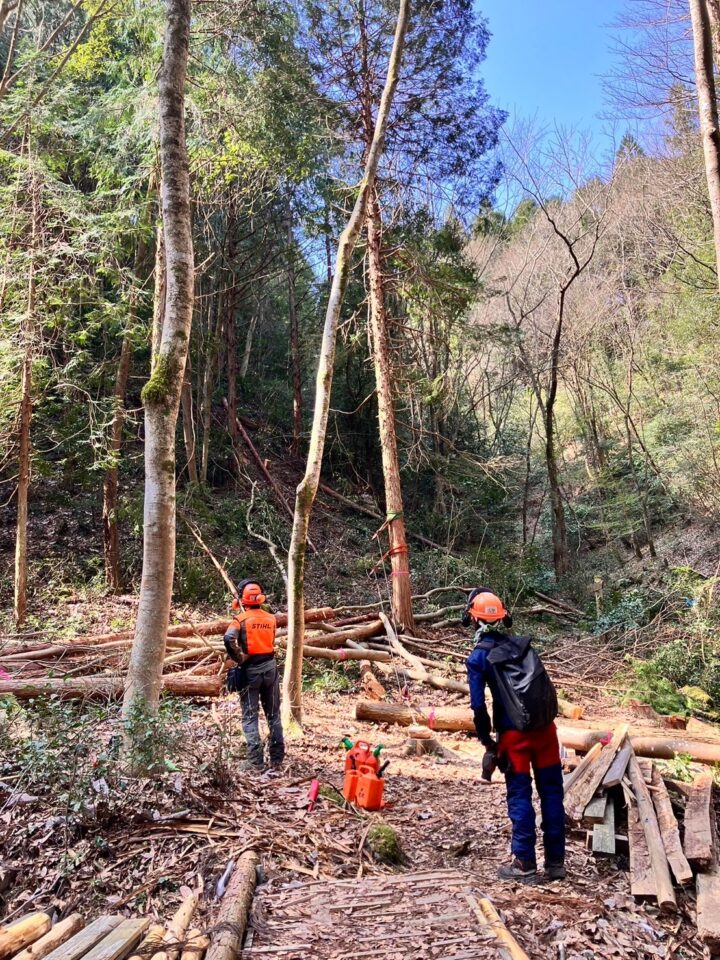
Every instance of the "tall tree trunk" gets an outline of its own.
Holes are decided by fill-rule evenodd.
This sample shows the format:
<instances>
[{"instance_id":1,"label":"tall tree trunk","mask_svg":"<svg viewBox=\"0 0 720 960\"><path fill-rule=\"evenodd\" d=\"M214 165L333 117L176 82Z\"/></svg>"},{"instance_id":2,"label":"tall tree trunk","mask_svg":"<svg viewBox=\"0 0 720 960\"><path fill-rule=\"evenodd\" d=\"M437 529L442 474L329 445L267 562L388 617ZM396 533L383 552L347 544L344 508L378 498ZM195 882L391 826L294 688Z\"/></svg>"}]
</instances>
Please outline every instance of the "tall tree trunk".
<instances>
[{"instance_id":1,"label":"tall tree trunk","mask_svg":"<svg viewBox=\"0 0 720 960\"><path fill-rule=\"evenodd\" d=\"M111 591L118 593L123 589L120 556L118 513L119 475L119 464L123 430L126 416L125 401L132 360L132 349L131 326L138 321L139 286L146 275L149 253L146 241L141 238L137 242L134 261L134 285L130 292L130 326L124 335L114 389L114 410L108 438L108 449L110 464L103 481L103 508L102 512L105 577L106 584ZM156 178L153 174L148 192L156 191Z\"/></svg>"},{"instance_id":2,"label":"tall tree trunk","mask_svg":"<svg viewBox=\"0 0 720 960\"><path fill-rule=\"evenodd\" d=\"M193 407L190 353L188 349L187 358L181 395L181 402L183 433L189 480L191 484L198 485L199 481L196 450L196 434Z\"/></svg>"},{"instance_id":3,"label":"tall tree trunk","mask_svg":"<svg viewBox=\"0 0 720 960\"><path fill-rule=\"evenodd\" d=\"M393 368L385 298L381 248L382 238L381 212L376 190L373 190L368 204L367 223L368 256L370 285L370 325L377 394L379 433L381 446L387 519L390 547L393 616L396 623L413 633L414 625L412 608L409 557L405 530L396 427Z\"/></svg>"},{"instance_id":4,"label":"tall tree trunk","mask_svg":"<svg viewBox=\"0 0 720 960\"><path fill-rule=\"evenodd\" d=\"M720 130L714 77L712 33L706 0L689 0L693 34L696 81L699 115L707 183L713 222L713 229L718 282L720 286Z\"/></svg>"},{"instance_id":5,"label":"tall tree trunk","mask_svg":"<svg viewBox=\"0 0 720 960\"><path fill-rule=\"evenodd\" d=\"M237 382L238 378L237 359L237 329L236 306L237 300L234 277L230 277L230 289L226 292L225 309L225 343L227 386L227 428L231 439L233 451L239 447L239 438L237 426ZM238 466L233 458L233 472L237 473Z\"/></svg>"},{"instance_id":6,"label":"tall tree trunk","mask_svg":"<svg viewBox=\"0 0 720 960\"><path fill-rule=\"evenodd\" d=\"M167 18L162 65L160 70L158 102L160 125L161 199L164 234L166 292L162 333L152 374L141 394L145 409L145 478L143 567L136 629L125 686L123 716L126 726L126 751L131 767L141 771L157 760L143 750L149 741L147 718L156 714L159 703L167 630L171 604L175 555L175 434L193 313L194 275L189 169L185 135L185 90L190 36L191 0L166 0Z\"/></svg>"},{"instance_id":7,"label":"tall tree trunk","mask_svg":"<svg viewBox=\"0 0 720 960\"><path fill-rule=\"evenodd\" d=\"M557 320L552 345L549 384L547 398L543 412L546 437L545 449L549 491L552 515L553 564L556 578L560 579L570 570L570 558L567 541L567 533L564 506L560 483L555 438L555 424L554 409L559 382L560 349L562 338L566 297L568 286L564 286L561 290L559 296Z\"/></svg>"},{"instance_id":8,"label":"tall tree trunk","mask_svg":"<svg viewBox=\"0 0 720 960\"><path fill-rule=\"evenodd\" d=\"M31 184L32 198L32 217L28 274L27 307L22 326L23 354L21 377L21 393L19 417L19 436L16 541L14 581L14 614L16 623L19 627L25 622L27 611L27 549L28 497L31 474L30 437L32 410L32 354L36 305L36 262L39 228L39 205L38 186L33 175Z\"/></svg>"},{"instance_id":9,"label":"tall tree trunk","mask_svg":"<svg viewBox=\"0 0 720 960\"><path fill-rule=\"evenodd\" d=\"M209 298L206 346L202 379L200 413L202 428L202 442L200 480L203 485L207 484L208 477L211 424L213 386L217 362L219 314L219 297L217 293Z\"/></svg>"},{"instance_id":10,"label":"tall tree trunk","mask_svg":"<svg viewBox=\"0 0 720 960\"><path fill-rule=\"evenodd\" d=\"M123 586L121 573L118 518L119 460L125 416L125 398L129 377L132 354L132 335L127 331L123 339L114 390L114 411L109 436L108 452L110 459L110 465L106 471L103 486L103 510L102 514L105 570L105 582L111 591L120 592Z\"/></svg>"},{"instance_id":11,"label":"tall tree trunk","mask_svg":"<svg viewBox=\"0 0 720 960\"><path fill-rule=\"evenodd\" d=\"M365 218L369 197L373 187L387 126L388 117L398 79L401 58L408 22L410 5L409 0L400 0L400 4L393 46L371 146L364 165L364 173L349 220L339 240L332 283L329 295L319 359L313 419L305 474L297 489L293 526L288 558L288 639L283 685L282 715L285 726L291 728L302 724L302 647L304 636L304 577L308 532L312 508L320 480L322 461L329 411L338 324L351 267L352 254Z\"/></svg>"},{"instance_id":12,"label":"tall tree trunk","mask_svg":"<svg viewBox=\"0 0 720 960\"><path fill-rule=\"evenodd\" d=\"M156 230L155 263L155 278L153 308L153 318L151 336L151 373L154 369L161 343L166 306L167 290L165 237L161 210L159 223Z\"/></svg>"},{"instance_id":13,"label":"tall tree trunk","mask_svg":"<svg viewBox=\"0 0 720 960\"><path fill-rule=\"evenodd\" d=\"M246 378L248 372L251 356L254 336L259 320L262 320L264 308L262 300L258 306L258 311L252 314L247 331L239 375L241 380Z\"/></svg>"},{"instance_id":14,"label":"tall tree trunk","mask_svg":"<svg viewBox=\"0 0 720 960\"><path fill-rule=\"evenodd\" d=\"M299 453L302 433L302 383L299 327L296 298L295 251L293 232L293 221L291 204L288 199L286 210L287 277L288 283L288 297L290 340L290 358L293 388L293 435L291 449L292 456L297 457Z\"/></svg>"}]
</instances>

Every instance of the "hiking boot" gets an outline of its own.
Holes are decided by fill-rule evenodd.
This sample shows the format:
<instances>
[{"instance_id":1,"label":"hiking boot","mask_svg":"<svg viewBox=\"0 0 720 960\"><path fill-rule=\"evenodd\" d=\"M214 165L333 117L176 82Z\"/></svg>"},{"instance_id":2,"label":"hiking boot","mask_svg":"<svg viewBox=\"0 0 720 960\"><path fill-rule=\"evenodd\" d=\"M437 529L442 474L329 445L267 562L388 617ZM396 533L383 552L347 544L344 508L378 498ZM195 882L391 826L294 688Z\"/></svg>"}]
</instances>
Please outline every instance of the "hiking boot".
<instances>
[{"instance_id":1,"label":"hiking boot","mask_svg":"<svg viewBox=\"0 0 720 960\"><path fill-rule=\"evenodd\" d=\"M559 862L545 861L545 874L548 879L553 880L561 880L566 878L566 870L564 862L558 861Z\"/></svg>"},{"instance_id":2,"label":"hiking boot","mask_svg":"<svg viewBox=\"0 0 720 960\"><path fill-rule=\"evenodd\" d=\"M513 880L525 883L531 883L535 881L537 877L537 867L535 861L522 861L515 857L510 864L503 865L498 869L497 874L500 879L509 880Z\"/></svg>"},{"instance_id":3,"label":"hiking boot","mask_svg":"<svg viewBox=\"0 0 720 960\"><path fill-rule=\"evenodd\" d=\"M245 772L262 773L265 768L263 760L258 762L248 759L240 763L240 769Z\"/></svg>"}]
</instances>

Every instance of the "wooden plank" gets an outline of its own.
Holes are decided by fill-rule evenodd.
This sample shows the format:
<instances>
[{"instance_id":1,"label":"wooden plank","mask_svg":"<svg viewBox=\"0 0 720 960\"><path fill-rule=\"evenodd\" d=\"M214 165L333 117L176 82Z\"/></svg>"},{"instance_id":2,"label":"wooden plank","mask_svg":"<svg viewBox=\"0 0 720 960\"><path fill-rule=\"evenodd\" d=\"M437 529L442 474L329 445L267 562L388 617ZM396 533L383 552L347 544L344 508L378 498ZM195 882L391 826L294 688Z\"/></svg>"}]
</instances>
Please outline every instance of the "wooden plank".
<instances>
[{"instance_id":1,"label":"wooden plank","mask_svg":"<svg viewBox=\"0 0 720 960\"><path fill-rule=\"evenodd\" d=\"M648 786L645 782L636 758L633 754L628 765L628 773L637 804L638 816L644 830L653 873L657 890L657 898L660 908L664 910L676 909L677 905L668 862Z\"/></svg>"},{"instance_id":2,"label":"wooden plank","mask_svg":"<svg viewBox=\"0 0 720 960\"><path fill-rule=\"evenodd\" d=\"M630 743L626 742L618 752L602 782L603 788L608 789L619 786L621 784L625 774L632 750Z\"/></svg>"},{"instance_id":3,"label":"wooden plank","mask_svg":"<svg viewBox=\"0 0 720 960\"><path fill-rule=\"evenodd\" d=\"M650 858L644 831L640 822L636 806L628 806L628 834L630 858L630 876L631 892L634 897L641 899L657 898L657 889L651 865Z\"/></svg>"},{"instance_id":4,"label":"wooden plank","mask_svg":"<svg viewBox=\"0 0 720 960\"><path fill-rule=\"evenodd\" d=\"M692 870L683 852L678 825L666 787L659 771L654 768L652 783L653 790L652 797L665 850L668 861L677 882L682 885L692 880L693 876Z\"/></svg>"},{"instance_id":5,"label":"wooden plank","mask_svg":"<svg viewBox=\"0 0 720 960\"><path fill-rule=\"evenodd\" d=\"M713 779L711 774L702 774L693 781L688 797L685 814L684 827L684 849L685 855L690 862L701 868L710 866L713 859L713 839L710 814L712 794Z\"/></svg>"},{"instance_id":6,"label":"wooden plank","mask_svg":"<svg viewBox=\"0 0 720 960\"><path fill-rule=\"evenodd\" d=\"M718 836L714 821L711 825L713 844L713 858L709 869L706 873L702 872L697 875L696 887L697 893L696 912L698 935L708 948L712 956L720 951L720 866L718 862Z\"/></svg>"},{"instance_id":7,"label":"wooden plank","mask_svg":"<svg viewBox=\"0 0 720 960\"><path fill-rule=\"evenodd\" d=\"M698 873L696 882L697 888L697 923L698 935L709 948L713 954L720 950L720 871L716 865L708 873Z\"/></svg>"},{"instance_id":8,"label":"wooden plank","mask_svg":"<svg viewBox=\"0 0 720 960\"><path fill-rule=\"evenodd\" d=\"M583 819L595 824L602 824L605 819L606 810L608 803L608 797L606 793L602 793L595 795L586 807L583 815Z\"/></svg>"},{"instance_id":9,"label":"wooden plank","mask_svg":"<svg viewBox=\"0 0 720 960\"><path fill-rule=\"evenodd\" d=\"M140 941L144 932L150 924L150 919L146 918L123 920L103 939L92 948L85 956L84 960L119 960L130 952Z\"/></svg>"},{"instance_id":10,"label":"wooden plank","mask_svg":"<svg viewBox=\"0 0 720 960\"><path fill-rule=\"evenodd\" d=\"M56 949L45 958L45 960L78 960L82 957L122 922L123 916L101 916L67 942Z\"/></svg>"},{"instance_id":11,"label":"wooden plank","mask_svg":"<svg viewBox=\"0 0 720 960\"><path fill-rule=\"evenodd\" d=\"M571 787L584 772L595 760L602 750L602 743L597 743L593 745L585 756L578 764L564 779L564 788L566 794Z\"/></svg>"},{"instance_id":12,"label":"wooden plank","mask_svg":"<svg viewBox=\"0 0 720 960\"><path fill-rule=\"evenodd\" d=\"M611 799L606 804L602 823L596 823L593 829L592 840L592 852L596 854L602 854L615 855L616 851L615 824L615 804Z\"/></svg>"},{"instance_id":13,"label":"wooden plank","mask_svg":"<svg viewBox=\"0 0 720 960\"><path fill-rule=\"evenodd\" d=\"M577 779L565 793L565 808L567 816L571 819L581 821L585 808L594 795L609 769L618 751L622 746L629 729L628 724L621 724L615 731L610 742L604 746L596 760L587 768L586 772Z\"/></svg>"}]
</instances>

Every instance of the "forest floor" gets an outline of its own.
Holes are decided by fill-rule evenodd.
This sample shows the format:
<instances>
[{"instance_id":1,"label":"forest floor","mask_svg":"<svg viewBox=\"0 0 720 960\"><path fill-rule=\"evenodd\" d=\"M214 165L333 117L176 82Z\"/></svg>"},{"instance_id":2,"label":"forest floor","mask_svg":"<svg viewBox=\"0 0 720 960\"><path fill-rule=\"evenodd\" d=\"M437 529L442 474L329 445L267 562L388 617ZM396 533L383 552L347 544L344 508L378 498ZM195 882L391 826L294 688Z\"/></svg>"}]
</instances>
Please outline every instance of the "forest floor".
<instances>
[{"instance_id":1,"label":"forest floor","mask_svg":"<svg viewBox=\"0 0 720 960\"><path fill-rule=\"evenodd\" d=\"M5 839L0 871L0 916L16 918L32 909L80 910L85 916L111 912L168 918L190 889L204 888L207 911L228 861L251 847L259 852L269 891L312 879L347 879L384 872L453 869L467 875L472 886L491 898L503 913L508 926L531 958L652 957L702 957L694 929L692 894L681 894L679 914L662 918L655 906L636 903L630 895L628 865L624 860L594 858L575 834L569 838L569 879L530 887L497 881L496 867L508 859L509 833L502 777L488 786L480 781L480 748L464 734L443 734L441 743L457 752L458 760L402 756L406 733L401 727L374 728L352 720L357 689L306 695L304 739L289 743L287 770L257 776L241 771L242 744L239 705L234 697L222 698L208 707L197 706L176 722L175 769L154 780L133 780L105 771L97 757L118 729L106 713L92 724L92 743L77 743L71 753L37 754L37 767L22 785L27 792L12 806L0 792L0 820ZM311 779L341 790L343 774L343 734L383 743L391 763L387 773L386 807L381 813L357 815L323 795L310 813L306 798ZM404 855L400 865L379 863L368 841L368 828L377 822L395 829ZM62 794L58 790L57 761L78 765ZM456 702L440 692L415 691L424 702ZM588 710L608 715L610 704L594 703Z\"/></svg>"}]
</instances>

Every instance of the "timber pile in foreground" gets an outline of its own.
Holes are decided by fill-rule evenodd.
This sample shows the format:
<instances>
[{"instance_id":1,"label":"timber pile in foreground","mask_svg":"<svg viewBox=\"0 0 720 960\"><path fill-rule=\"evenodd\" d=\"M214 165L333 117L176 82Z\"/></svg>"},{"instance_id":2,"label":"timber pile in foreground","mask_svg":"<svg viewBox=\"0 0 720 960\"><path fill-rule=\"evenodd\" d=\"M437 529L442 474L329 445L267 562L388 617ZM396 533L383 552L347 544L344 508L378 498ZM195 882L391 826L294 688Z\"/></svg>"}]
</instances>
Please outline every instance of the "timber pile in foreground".
<instances>
[{"instance_id":1,"label":"timber pile in foreground","mask_svg":"<svg viewBox=\"0 0 720 960\"><path fill-rule=\"evenodd\" d=\"M0 925L0 960L204 960L235 960L241 948L256 882L257 855L249 850L241 856L223 893L213 927L207 934L191 923L199 901L195 894L189 894L166 925L154 923L147 917L126 918L120 915L104 915L87 924L81 914L75 913L51 925L49 914L42 912L30 914L14 922Z\"/></svg>"},{"instance_id":2,"label":"timber pile in foreground","mask_svg":"<svg viewBox=\"0 0 720 960\"><path fill-rule=\"evenodd\" d=\"M698 932L702 940L713 952L720 949L720 871L712 794L713 778L710 772L699 774L690 785L665 778L652 761L639 761L628 737L628 725L617 729L608 743L595 745L566 777L565 790L566 813L569 819L588 828L587 842L595 855L608 856L629 852L631 893L637 898L656 900L661 910L675 910L677 906L675 887L696 883ZM627 834L618 833L620 814L627 814ZM684 812L682 830L675 813L681 808Z\"/></svg>"}]
</instances>

